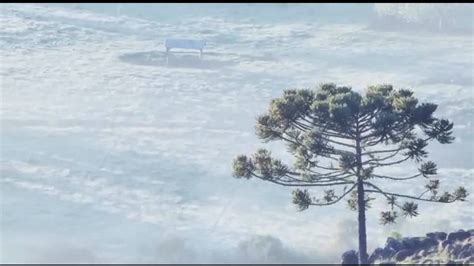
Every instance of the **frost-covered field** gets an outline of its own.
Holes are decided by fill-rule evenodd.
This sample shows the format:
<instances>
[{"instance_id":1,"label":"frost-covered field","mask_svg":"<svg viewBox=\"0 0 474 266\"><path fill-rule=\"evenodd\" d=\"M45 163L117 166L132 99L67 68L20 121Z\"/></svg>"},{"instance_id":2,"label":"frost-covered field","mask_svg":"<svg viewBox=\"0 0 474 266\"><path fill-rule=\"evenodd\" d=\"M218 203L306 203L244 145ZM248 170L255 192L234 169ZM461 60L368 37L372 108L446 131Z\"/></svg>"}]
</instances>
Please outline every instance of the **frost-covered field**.
<instances>
[{"instance_id":1,"label":"frost-covered field","mask_svg":"<svg viewBox=\"0 0 474 266\"><path fill-rule=\"evenodd\" d=\"M448 188L461 183L474 193L473 82L474 35L375 31L361 20L313 19L310 12L294 19L256 19L223 6L217 14L186 15L180 7L165 19L127 14L127 6L114 6L113 12L98 12L72 6L12 4L1 4L0 9L1 177L0 262L196 262L338 262L341 252L356 246L356 215L343 204L333 208L315 208L299 213L291 203L291 191L253 180L244 181L231 178L231 160L238 154L251 152L264 145L254 135L255 117L266 110L269 101L291 87L312 87L323 81L351 85L358 91L371 84L386 83L413 89L419 98L439 104L438 114L455 122L456 143L448 146L433 145L431 158L437 162L443 175L441 181ZM474 224L473 196L469 202L449 205L421 205L421 216L392 227L378 225L378 209L369 210L369 249L382 245L386 236L394 230L412 236L438 230L472 229ZM203 63L199 62L197 53L174 53L169 65L165 65L163 40L168 37L198 38L207 40ZM285 8L260 5L261 13L284 12ZM284 159L290 159L282 146L270 145ZM414 193L422 189L423 183L418 186L402 186ZM407 169L394 167L391 171L403 173Z\"/></svg>"}]
</instances>

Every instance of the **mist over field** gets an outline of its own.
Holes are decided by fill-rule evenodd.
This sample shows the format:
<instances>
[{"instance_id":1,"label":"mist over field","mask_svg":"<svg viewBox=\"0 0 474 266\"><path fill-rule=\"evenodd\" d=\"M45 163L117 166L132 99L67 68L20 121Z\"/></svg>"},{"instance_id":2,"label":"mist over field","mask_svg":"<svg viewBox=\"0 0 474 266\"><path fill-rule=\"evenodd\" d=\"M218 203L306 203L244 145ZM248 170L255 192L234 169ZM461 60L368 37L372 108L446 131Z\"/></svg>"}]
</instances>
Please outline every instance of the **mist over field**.
<instances>
[{"instance_id":1,"label":"mist over field","mask_svg":"<svg viewBox=\"0 0 474 266\"><path fill-rule=\"evenodd\" d=\"M291 164L293 159L281 143L262 143L254 133L255 118L266 111L271 100L290 88L314 88L323 81L347 85L362 93L368 85L385 84L412 89L420 100L438 104L437 116L453 120L455 141L452 145L429 145L430 159L438 164L441 182L446 190L462 185L474 194L473 76L474 42L474 5L470 4L0 4L0 263L337 263L345 250L357 248L357 213L349 210L345 201L330 207L314 207L300 213L292 202L291 189L256 180L240 180L232 177L232 161L237 154L249 154L261 147L270 148L276 156ZM474 228L473 198L471 194L466 201L446 205L421 203L419 217L403 219L396 225L384 226L379 223L378 208L386 202L380 198L367 213L369 252L385 243L386 237L396 231L405 236L416 236L431 232ZM197 51L173 49L166 65L164 41L168 38L201 39L207 41L202 62ZM419 194L423 185L417 181L389 185L391 190ZM403 175L413 169L403 165L389 168L387 172Z\"/></svg>"}]
</instances>

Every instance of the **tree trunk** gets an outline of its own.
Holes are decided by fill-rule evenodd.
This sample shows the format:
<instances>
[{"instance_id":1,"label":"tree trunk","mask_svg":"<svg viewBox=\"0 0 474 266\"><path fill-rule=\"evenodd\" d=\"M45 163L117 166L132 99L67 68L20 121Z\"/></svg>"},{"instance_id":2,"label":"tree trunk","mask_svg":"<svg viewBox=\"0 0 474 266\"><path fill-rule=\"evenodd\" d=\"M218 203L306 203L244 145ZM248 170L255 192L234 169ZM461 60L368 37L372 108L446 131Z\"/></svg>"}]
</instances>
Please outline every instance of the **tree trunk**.
<instances>
[{"instance_id":1,"label":"tree trunk","mask_svg":"<svg viewBox=\"0 0 474 266\"><path fill-rule=\"evenodd\" d=\"M365 206L364 193L364 189L362 181L362 179L360 179L358 183L357 192L358 190L358 221L359 249L359 263L362 264L367 264L368 262L367 248L366 227Z\"/></svg>"},{"instance_id":2,"label":"tree trunk","mask_svg":"<svg viewBox=\"0 0 474 266\"><path fill-rule=\"evenodd\" d=\"M356 150L357 164L357 174L358 182L357 186L358 204L358 227L359 245L359 264L368 264L367 245L366 229L365 204L365 197L363 181L362 170L363 170L362 165L362 159L360 143L360 134L358 129L359 125L357 124Z\"/></svg>"}]
</instances>

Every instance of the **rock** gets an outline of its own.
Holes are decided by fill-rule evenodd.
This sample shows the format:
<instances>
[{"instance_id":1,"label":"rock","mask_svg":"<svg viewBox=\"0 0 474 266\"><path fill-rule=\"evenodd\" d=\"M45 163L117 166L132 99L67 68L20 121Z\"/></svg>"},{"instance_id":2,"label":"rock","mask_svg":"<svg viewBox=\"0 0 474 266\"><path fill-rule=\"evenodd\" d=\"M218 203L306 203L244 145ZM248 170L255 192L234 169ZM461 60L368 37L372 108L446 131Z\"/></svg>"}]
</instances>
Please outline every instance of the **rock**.
<instances>
[{"instance_id":1,"label":"rock","mask_svg":"<svg viewBox=\"0 0 474 266\"><path fill-rule=\"evenodd\" d=\"M468 257L472 255L473 254L467 251L461 251L458 256L459 258L463 259L470 258Z\"/></svg>"},{"instance_id":2,"label":"rock","mask_svg":"<svg viewBox=\"0 0 474 266\"><path fill-rule=\"evenodd\" d=\"M474 242L474 236L470 236L466 238L461 242L470 243Z\"/></svg>"},{"instance_id":3,"label":"rock","mask_svg":"<svg viewBox=\"0 0 474 266\"><path fill-rule=\"evenodd\" d=\"M413 254L413 251L408 249L405 249L398 251L395 255L394 257L397 262L402 261L409 256Z\"/></svg>"},{"instance_id":4,"label":"rock","mask_svg":"<svg viewBox=\"0 0 474 266\"><path fill-rule=\"evenodd\" d=\"M444 249L449 248L447 249L451 248L447 246L450 246L452 242L451 242L448 240L444 240L441 244L442 248Z\"/></svg>"},{"instance_id":5,"label":"rock","mask_svg":"<svg viewBox=\"0 0 474 266\"><path fill-rule=\"evenodd\" d=\"M374 250L374 251L369 257L369 263L372 263L378 260L388 259L392 257L396 252L394 249L388 248L378 248Z\"/></svg>"},{"instance_id":6,"label":"rock","mask_svg":"<svg viewBox=\"0 0 474 266\"><path fill-rule=\"evenodd\" d=\"M401 243L397 240L391 237L388 237L386 242L385 247L387 249L393 249L394 251L398 251L402 249L403 247L402 243Z\"/></svg>"},{"instance_id":7,"label":"rock","mask_svg":"<svg viewBox=\"0 0 474 266\"><path fill-rule=\"evenodd\" d=\"M375 261L383 258L384 250L385 249L380 248L376 248L378 249L375 249L369 257L369 263L371 263L371 264L375 262Z\"/></svg>"},{"instance_id":8,"label":"rock","mask_svg":"<svg viewBox=\"0 0 474 266\"><path fill-rule=\"evenodd\" d=\"M467 244L463 246L458 256L459 258L464 259L469 257L470 256L474 256L474 246L471 244Z\"/></svg>"},{"instance_id":9,"label":"rock","mask_svg":"<svg viewBox=\"0 0 474 266\"><path fill-rule=\"evenodd\" d=\"M421 245L420 246L421 242L422 242L420 237L414 237L410 238L403 238L402 240L402 244L404 249L413 250L419 249Z\"/></svg>"},{"instance_id":10,"label":"rock","mask_svg":"<svg viewBox=\"0 0 474 266\"><path fill-rule=\"evenodd\" d=\"M451 233L448 235L446 241L449 241L449 243L452 243L456 241L462 241L466 239L471 236L470 232L467 232L463 230L459 230L459 231Z\"/></svg>"},{"instance_id":11,"label":"rock","mask_svg":"<svg viewBox=\"0 0 474 266\"><path fill-rule=\"evenodd\" d=\"M357 252L354 250L350 250L345 252L344 252L342 256L342 260L341 264L358 264L358 259Z\"/></svg>"},{"instance_id":12,"label":"rock","mask_svg":"<svg viewBox=\"0 0 474 266\"><path fill-rule=\"evenodd\" d=\"M385 248L384 251L384 258L388 259L393 257L395 255L397 251L393 249L389 248L390 249Z\"/></svg>"},{"instance_id":13,"label":"rock","mask_svg":"<svg viewBox=\"0 0 474 266\"><path fill-rule=\"evenodd\" d=\"M425 235L429 238L431 238L437 240L442 241L446 239L447 235L445 232L432 232L434 233L429 233Z\"/></svg>"},{"instance_id":14,"label":"rock","mask_svg":"<svg viewBox=\"0 0 474 266\"><path fill-rule=\"evenodd\" d=\"M427 259L422 262L423 265L428 264L432 264L433 262L431 259Z\"/></svg>"},{"instance_id":15,"label":"rock","mask_svg":"<svg viewBox=\"0 0 474 266\"><path fill-rule=\"evenodd\" d=\"M471 255L470 257L464 260L464 263L470 264L474 263L474 255Z\"/></svg>"},{"instance_id":16,"label":"rock","mask_svg":"<svg viewBox=\"0 0 474 266\"><path fill-rule=\"evenodd\" d=\"M469 250L474 253L474 245L470 244L472 243L467 243L467 244L463 246L463 251L465 250Z\"/></svg>"},{"instance_id":17,"label":"rock","mask_svg":"<svg viewBox=\"0 0 474 266\"><path fill-rule=\"evenodd\" d=\"M427 237L428 238L423 238L421 241L419 249L430 250L432 248L437 246L439 241L433 238Z\"/></svg>"},{"instance_id":18,"label":"rock","mask_svg":"<svg viewBox=\"0 0 474 266\"><path fill-rule=\"evenodd\" d=\"M463 246L462 244L457 244L452 246L451 250L449 250L449 253L454 257L458 257L458 256L462 250Z\"/></svg>"},{"instance_id":19,"label":"rock","mask_svg":"<svg viewBox=\"0 0 474 266\"><path fill-rule=\"evenodd\" d=\"M376 248L369 257L369 264L380 263L380 265L386 265L397 263L409 261L416 264L434 264L443 265L447 263L451 265L456 264L470 264L474 263L474 230L461 230L447 234L442 232L427 233L425 237L417 237L405 238L398 240L391 237L387 238L384 248ZM356 261L357 253L354 254L346 254L347 260L351 257Z\"/></svg>"},{"instance_id":20,"label":"rock","mask_svg":"<svg viewBox=\"0 0 474 266\"><path fill-rule=\"evenodd\" d=\"M417 253L417 256L424 257L427 255L428 255L428 251L423 249L421 250Z\"/></svg>"}]
</instances>

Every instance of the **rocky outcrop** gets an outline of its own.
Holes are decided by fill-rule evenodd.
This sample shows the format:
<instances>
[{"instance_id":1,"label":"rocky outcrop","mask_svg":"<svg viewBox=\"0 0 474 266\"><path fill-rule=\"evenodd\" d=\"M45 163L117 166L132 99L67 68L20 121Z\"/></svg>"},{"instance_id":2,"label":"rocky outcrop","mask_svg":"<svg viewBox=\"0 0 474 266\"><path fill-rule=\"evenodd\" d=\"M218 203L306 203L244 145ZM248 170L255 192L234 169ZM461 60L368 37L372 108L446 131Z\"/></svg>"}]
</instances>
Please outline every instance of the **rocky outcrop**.
<instances>
[{"instance_id":1,"label":"rocky outcrop","mask_svg":"<svg viewBox=\"0 0 474 266\"><path fill-rule=\"evenodd\" d=\"M348 251L346 251L342 256L342 264L357 264L358 262L358 255L356 251L352 250Z\"/></svg>"},{"instance_id":2,"label":"rocky outcrop","mask_svg":"<svg viewBox=\"0 0 474 266\"><path fill-rule=\"evenodd\" d=\"M474 263L474 230L464 231L466 230L460 230L449 234L442 232L427 233L425 237L416 237L397 239L390 237L387 240L384 248L377 248L369 256L369 262L372 264L381 264L386 265L399 263L422 264L455 264L457 265ZM354 264L358 256L357 251L351 250L344 253L342 257L342 264Z\"/></svg>"}]
</instances>

